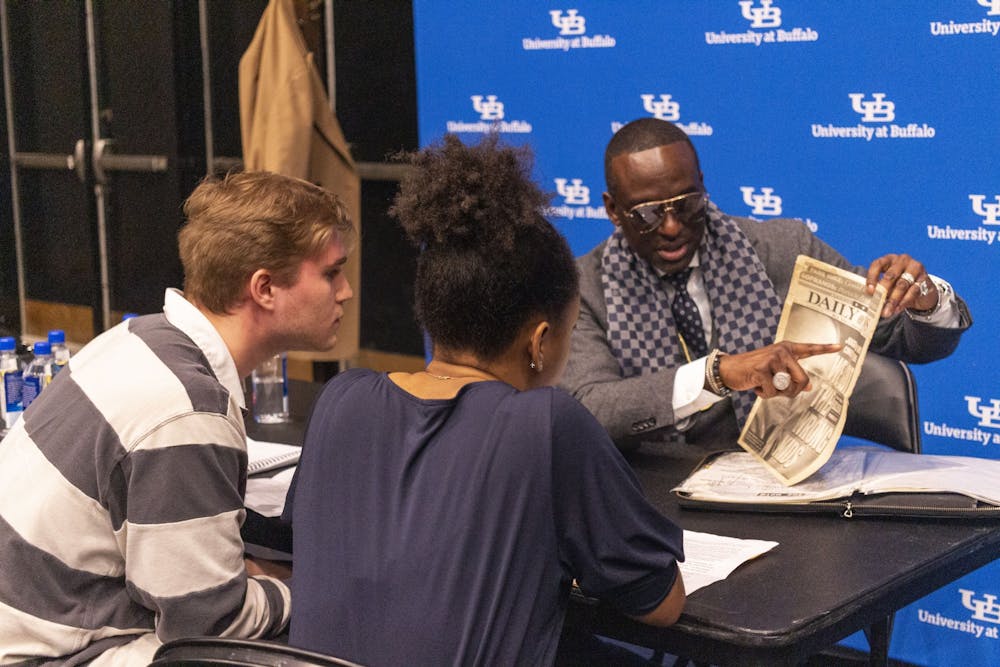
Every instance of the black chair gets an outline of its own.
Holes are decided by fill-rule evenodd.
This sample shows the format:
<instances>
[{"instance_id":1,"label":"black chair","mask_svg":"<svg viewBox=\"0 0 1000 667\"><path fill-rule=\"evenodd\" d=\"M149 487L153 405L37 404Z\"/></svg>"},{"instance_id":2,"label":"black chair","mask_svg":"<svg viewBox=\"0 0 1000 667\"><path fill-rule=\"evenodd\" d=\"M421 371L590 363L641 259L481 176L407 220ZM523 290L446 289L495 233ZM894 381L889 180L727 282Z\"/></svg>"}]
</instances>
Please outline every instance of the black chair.
<instances>
[{"instance_id":1,"label":"black chair","mask_svg":"<svg viewBox=\"0 0 1000 667\"><path fill-rule=\"evenodd\" d=\"M851 398L843 434L848 436L860 438L906 452L921 453L921 435L916 386L912 373L905 363L868 352Z\"/></svg>"},{"instance_id":2,"label":"black chair","mask_svg":"<svg viewBox=\"0 0 1000 667\"><path fill-rule=\"evenodd\" d=\"M216 666L263 667L360 667L356 663L271 641L210 637L193 637L174 640L163 644L156 652L149 667L192 667L200 665Z\"/></svg>"},{"instance_id":3,"label":"black chair","mask_svg":"<svg viewBox=\"0 0 1000 667\"><path fill-rule=\"evenodd\" d=\"M922 449L920 424L916 384L911 371L905 363L869 352L866 358L851 398L843 434L849 436L859 438L905 452L920 454ZM869 644L868 663L873 664L886 664L895 615L890 615L865 628L864 632ZM850 664L849 651L841 651L836 647L820 654L828 657L841 659L843 664Z\"/></svg>"}]
</instances>

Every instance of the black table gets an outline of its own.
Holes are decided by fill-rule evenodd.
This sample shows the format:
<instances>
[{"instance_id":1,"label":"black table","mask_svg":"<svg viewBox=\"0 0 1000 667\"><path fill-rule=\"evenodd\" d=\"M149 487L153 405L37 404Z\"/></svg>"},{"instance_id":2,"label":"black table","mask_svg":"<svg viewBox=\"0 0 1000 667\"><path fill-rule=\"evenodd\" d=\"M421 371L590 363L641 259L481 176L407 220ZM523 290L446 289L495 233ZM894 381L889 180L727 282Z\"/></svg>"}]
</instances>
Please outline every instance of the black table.
<instances>
[{"instance_id":1,"label":"black table","mask_svg":"<svg viewBox=\"0 0 1000 667\"><path fill-rule=\"evenodd\" d=\"M659 510L686 529L734 537L777 541L779 545L759 558L744 564L726 579L690 594L681 620L669 629L640 624L605 606L574 598L569 607L566 623L570 627L718 665L774 665L799 663L861 629L870 631L871 663L886 665L892 613L972 571L1000 557L1000 523L912 520L850 519L830 516L762 514L681 509L669 490L682 480L709 450L692 448L661 450L648 446L627 456L648 497ZM259 440L300 443L310 406L322 385L291 381L291 423L265 426L248 421L248 433ZM291 530L286 524L251 513L243 530L245 541L291 552Z\"/></svg>"},{"instance_id":2,"label":"black table","mask_svg":"<svg viewBox=\"0 0 1000 667\"><path fill-rule=\"evenodd\" d=\"M635 622L606 607L577 601L570 607L566 624L594 633L720 665L766 665L795 664L860 630L868 630L871 644L870 664L886 664L892 613L1000 556L1000 523L912 520L848 519L834 516L762 514L681 509L670 491L698 462L704 451L686 451L679 455L641 450L628 456L646 493L658 509L686 529L734 537L777 541L779 545L763 556L744 564L726 579L690 594L682 618L671 628L658 628Z\"/></svg>"}]
</instances>

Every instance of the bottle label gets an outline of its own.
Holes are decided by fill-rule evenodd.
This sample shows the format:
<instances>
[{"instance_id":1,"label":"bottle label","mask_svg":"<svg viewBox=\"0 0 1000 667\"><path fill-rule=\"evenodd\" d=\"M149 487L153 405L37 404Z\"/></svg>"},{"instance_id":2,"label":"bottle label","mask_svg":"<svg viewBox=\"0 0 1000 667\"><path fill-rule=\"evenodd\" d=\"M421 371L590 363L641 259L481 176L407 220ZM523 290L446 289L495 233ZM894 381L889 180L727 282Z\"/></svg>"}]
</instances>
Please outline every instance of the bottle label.
<instances>
[{"instance_id":1,"label":"bottle label","mask_svg":"<svg viewBox=\"0 0 1000 667\"><path fill-rule=\"evenodd\" d=\"M11 427L13 422L22 410L22 374L20 370L6 371L0 373L1 380L0 385L0 413L7 428Z\"/></svg>"},{"instance_id":2,"label":"bottle label","mask_svg":"<svg viewBox=\"0 0 1000 667\"><path fill-rule=\"evenodd\" d=\"M22 400L23 408L26 410L29 406L38 396L46 385L48 379L46 375L35 375L24 375L22 389Z\"/></svg>"}]
</instances>

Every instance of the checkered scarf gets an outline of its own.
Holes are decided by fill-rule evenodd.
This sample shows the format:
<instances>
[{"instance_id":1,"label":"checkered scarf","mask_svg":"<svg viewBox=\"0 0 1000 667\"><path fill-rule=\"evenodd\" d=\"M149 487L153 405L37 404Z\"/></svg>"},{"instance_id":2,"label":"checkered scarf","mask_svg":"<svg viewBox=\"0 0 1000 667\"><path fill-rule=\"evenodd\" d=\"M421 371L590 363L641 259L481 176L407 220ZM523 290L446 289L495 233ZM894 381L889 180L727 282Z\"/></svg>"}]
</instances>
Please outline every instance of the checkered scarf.
<instances>
[{"instance_id":1,"label":"checkered scarf","mask_svg":"<svg viewBox=\"0 0 1000 667\"><path fill-rule=\"evenodd\" d=\"M736 223L709 202L708 219L699 252L702 273L712 306L712 318L717 345L725 353L742 353L773 342L782 307L771 281L754 249ZM632 251L619 227L607 241L602 258L602 281L607 309L609 343L621 367L624 378L686 364L663 281L651 266ZM752 391L733 392L733 405L738 424L742 428L755 397Z\"/></svg>"}]
</instances>

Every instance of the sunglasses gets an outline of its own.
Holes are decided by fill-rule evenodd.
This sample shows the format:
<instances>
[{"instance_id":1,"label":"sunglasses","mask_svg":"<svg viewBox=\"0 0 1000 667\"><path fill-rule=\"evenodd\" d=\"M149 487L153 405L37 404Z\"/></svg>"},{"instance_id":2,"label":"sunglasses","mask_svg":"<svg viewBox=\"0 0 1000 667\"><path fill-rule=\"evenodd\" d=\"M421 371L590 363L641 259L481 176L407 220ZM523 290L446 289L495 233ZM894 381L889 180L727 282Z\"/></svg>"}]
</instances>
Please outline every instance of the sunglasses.
<instances>
[{"instance_id":1,"label":"sunglasses","mask_svg":"<svg viewBox=\"0 0 1000 667\"><path fill-rule=\"evenodd\" d=\"M626 216L640 234L646 234L655 230L663 224L668 214L672 214L679 223L687 225L693 222L704 210L708 200L708 194L704 192L695 192L681 195L664 200L640 203L626 211Z\"/></svg>"}]
</instances>

